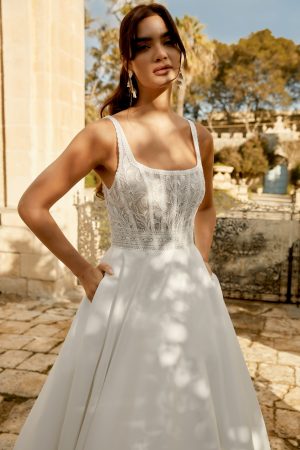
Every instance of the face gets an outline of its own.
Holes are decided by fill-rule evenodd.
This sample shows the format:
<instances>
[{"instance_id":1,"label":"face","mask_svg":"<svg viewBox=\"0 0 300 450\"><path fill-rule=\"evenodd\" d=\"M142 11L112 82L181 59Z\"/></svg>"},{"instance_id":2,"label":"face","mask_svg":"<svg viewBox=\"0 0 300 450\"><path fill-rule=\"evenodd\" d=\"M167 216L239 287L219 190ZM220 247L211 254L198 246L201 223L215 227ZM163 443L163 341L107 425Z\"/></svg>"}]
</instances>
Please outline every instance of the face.
<instances>
[{"instance_id":1,"label":"face","mask_svg":"<svg viewBox=\"0 0 300 450\"><path fill-rule=\"evenodd\" d=\"M155 15L146 18L139 22L137 30L137 41L135 45L136 53L135 59L129 62L129 67L134 73L138 81L139 87L141 86L154 89L159 88L167 88L177 76L180 68L180 51L168 31L164 21L160 16ZM167 65L172 68L154 72L157 68Z\"/></svg>"}]
</instances>

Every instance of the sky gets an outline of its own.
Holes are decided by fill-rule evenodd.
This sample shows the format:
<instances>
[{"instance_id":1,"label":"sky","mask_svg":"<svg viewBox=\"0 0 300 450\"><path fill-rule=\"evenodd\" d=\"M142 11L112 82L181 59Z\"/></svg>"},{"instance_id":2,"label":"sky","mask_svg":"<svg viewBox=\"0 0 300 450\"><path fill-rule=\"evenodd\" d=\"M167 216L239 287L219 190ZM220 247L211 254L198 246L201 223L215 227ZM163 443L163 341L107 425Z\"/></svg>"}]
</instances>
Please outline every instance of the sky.
<instances>
[{"instance_id":1,"label":"sky","mask_svg":"<svg viewBox=\"0 0 300 450\"><path fill-rule=\"evenodd\" d=\"M186 14L196 17L205 25L204 32L210 39L216 39L225 43L231 43L236 42L242 37L246 37L252 32L268 28L270 29L275 37L284 37L293 40L300 45L300 0L189 0L185 1L169 0L163 3L168 9L173 17L182 17ZM85 0L85 4L93 16L97 16L107 23L114 25L118 24L112 15L106 15L107 3L103 0ZM86 46L90 46L90 41L86 40Z\"/></svg>"}]
</instances>

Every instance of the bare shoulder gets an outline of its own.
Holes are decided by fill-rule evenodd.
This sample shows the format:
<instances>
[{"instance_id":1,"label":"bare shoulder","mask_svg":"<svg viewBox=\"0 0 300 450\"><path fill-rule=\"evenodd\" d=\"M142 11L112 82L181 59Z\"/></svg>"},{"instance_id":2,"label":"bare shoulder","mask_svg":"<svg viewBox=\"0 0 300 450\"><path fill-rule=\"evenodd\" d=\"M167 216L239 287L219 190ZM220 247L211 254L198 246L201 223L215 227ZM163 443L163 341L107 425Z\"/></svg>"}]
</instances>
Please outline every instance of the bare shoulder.
<instances>
[{"instance_id":1,"label":"bare shoulder","mask_svg":"<svg viewBox=\"0 0 300 450\"><path fill-rule=\"evenodd\" d=\"M194 121L196 122L195 123L197 131L199 143L202 160L204 161L208 159L212 159L214 154L214 146L212 133L205 126L199 122Z\"/></svg>"},{"instance_id":2,"label":"bare shoulder","mask_svg":"<svg viewBox=\"0 0 300 450\"><path fill-rule=\"evenodd\" d=\"M95 152L95 156L97 160L97 165L102 165L112 154L114 148L116 144L116 136L114 126L111 120L103 117L86 125L85 130L89 135L93 144L93 151Z\"/></svg>"}]
</instances>

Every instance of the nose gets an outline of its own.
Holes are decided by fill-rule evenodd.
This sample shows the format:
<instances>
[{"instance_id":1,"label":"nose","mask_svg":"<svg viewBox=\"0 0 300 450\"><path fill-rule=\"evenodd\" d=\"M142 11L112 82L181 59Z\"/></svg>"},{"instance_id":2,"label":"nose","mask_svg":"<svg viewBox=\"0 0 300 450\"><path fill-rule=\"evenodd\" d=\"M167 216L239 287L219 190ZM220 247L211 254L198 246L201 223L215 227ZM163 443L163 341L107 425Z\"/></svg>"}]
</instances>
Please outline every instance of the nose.
<instances>
[{"instance_id":1,"label":"nose","mask_svg":"<svg viewBox=\"0 0 300 450\"><path fill-rule=\"evenodd\" d=\"M163 44L159 43L158 43L156 47L155 56L156 54L156 60L158 60L163 59L168 57L168 55L166 49Z\"/></svg>"}]
</instances>

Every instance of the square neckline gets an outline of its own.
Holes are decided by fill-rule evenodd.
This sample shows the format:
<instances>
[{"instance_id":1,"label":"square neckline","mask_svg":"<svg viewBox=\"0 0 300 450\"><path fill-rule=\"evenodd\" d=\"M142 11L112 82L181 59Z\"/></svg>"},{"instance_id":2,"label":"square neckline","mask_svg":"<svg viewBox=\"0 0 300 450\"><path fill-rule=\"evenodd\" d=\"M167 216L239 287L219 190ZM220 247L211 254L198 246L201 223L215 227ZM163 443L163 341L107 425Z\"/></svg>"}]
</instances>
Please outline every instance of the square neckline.
<instances>
[{"instance_id":1,"label":"square neckline","mask_svg":"<svg viewBox=\"0 0 300 450\"><path fill-rule=\"evenodd\" d=\"M196 126L194 130L195 132L195 136L192 127L194 124L192 120L184 118L189 124L192 136L193 145L196 156L196 165L190 168L184 169L163 169L151 167L144 164L138 161L135 157L130 146L124 131L118 119L112 115L108 115L107 117L114 119L117 123L123 138L123 142L125 147L127 151L127 155L128 155L132 163L138 167L142 168L144 170L154 173L164 173L168 174L177 173L189 173L195 171L201 167L201 158L199 146L199 142L197 134Z\"/></svg>"}]
</instances>

